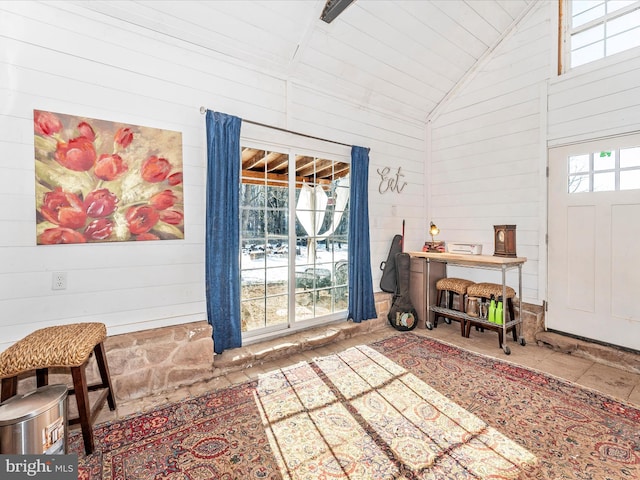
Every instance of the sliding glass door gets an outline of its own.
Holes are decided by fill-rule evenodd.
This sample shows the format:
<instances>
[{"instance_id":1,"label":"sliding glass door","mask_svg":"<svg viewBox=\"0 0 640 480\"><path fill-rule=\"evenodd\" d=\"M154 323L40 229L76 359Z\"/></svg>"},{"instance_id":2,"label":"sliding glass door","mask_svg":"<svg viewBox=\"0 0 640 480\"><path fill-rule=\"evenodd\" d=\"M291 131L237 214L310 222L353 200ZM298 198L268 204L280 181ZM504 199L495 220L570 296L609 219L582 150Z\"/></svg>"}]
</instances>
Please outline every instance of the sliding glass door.
<instances>
[{"instance_id":1,"label":"sliding glass door","mask_svg":"<svg viewBox=\"0 0 640 480\"><path fill-rule=\"evenodd\" d=\"M349 163L306 155L296 152L274 151L243 147L240 193L241 257L241 313L243 336L251 336L308 324L332 320L346 315L348 270L347 266L348 236Z\"/></svg>"}]
</instances>

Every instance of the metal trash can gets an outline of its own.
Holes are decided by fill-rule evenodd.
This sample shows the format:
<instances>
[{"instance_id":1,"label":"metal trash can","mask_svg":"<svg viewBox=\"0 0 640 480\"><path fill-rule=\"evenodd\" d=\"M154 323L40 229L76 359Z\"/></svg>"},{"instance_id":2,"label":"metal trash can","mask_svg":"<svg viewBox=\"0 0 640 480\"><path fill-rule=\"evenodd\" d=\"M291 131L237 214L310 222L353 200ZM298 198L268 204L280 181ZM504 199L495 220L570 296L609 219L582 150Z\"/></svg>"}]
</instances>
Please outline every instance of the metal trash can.
<instances>
[{"instance_id":1,"label":"metal trash can","mask_svg":"<svg viewBox=\"0 0 640 480\"><path fill-rule=\"evenodd\" d=\"M17 395L0 404L0 454L67 454L67 435L68 431L67 406L68 388L64 385L51 385L38 388L23 395Z\"/></svg>"}]
</instances>

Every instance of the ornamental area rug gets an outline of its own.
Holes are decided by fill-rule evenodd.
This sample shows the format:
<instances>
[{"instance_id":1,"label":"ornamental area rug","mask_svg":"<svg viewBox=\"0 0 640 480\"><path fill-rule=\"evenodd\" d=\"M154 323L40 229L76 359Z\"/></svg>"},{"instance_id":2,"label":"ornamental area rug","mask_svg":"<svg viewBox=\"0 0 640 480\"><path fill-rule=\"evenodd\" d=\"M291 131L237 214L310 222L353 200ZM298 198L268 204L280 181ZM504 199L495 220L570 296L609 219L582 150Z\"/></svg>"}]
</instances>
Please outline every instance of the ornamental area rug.
<instances>
[{"instance_id":1,"label":"ornamental area rug","mask_svg":"<svg viewBox=\"0 0 640 480\"><path fill-rule=\"evenodd\" d=\"M80 434L70 435L70 451L79 453L79 478L110 480L181 479L197 480L216 479L546 479L616 480L640 478L640 409L554 377L410 333L401 333L380 341L271 372L256 380L95 427L96 452L85 457Z\"/></svg>"}]
</instances>

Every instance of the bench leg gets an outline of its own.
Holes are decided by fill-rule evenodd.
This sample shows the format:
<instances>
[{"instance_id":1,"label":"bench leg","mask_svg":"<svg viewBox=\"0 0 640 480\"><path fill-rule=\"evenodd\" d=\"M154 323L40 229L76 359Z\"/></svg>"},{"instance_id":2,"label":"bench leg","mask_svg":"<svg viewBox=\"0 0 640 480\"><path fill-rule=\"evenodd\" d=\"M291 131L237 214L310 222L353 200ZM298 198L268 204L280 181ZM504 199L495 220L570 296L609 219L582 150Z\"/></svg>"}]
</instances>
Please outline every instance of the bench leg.
<instances>
[{"instance_id":1,"label":"bench leg","mask_svg":"<svg viewBox=\"0 0 640 480\"><path fill-rule=\"evenodd\" d=\"M17 391L18 380L17 376L12 376L14 377L10 377L2 379L2 390L0 396L0 402L3 402L8 399L16 395Z\"/></svg>"},{"instance_id":2,"label":"bench leg","mask_svg":"<svg viewBox=\"0 0 640 480\"><path fill-rule=\"evenodd\" d=\"M107 400L110 410L115 410L116 404L110 377L107 360L103 343L100 343L95 346L94 351L96 360L100 374L103 388L107 388L108 390Z\"/></svg>"},{"instance_id":3,"label":"bench leg","mask_svg":"<svg viewBox=\"0 0 640 480\"><path fill-rule=\"evenodd\" d=\"M49 385L48 384L48 368L43 368L39 369L36 369L36 374L37 388L41 387Z\"/></svg>"},{"instance_id":4,"label":"bench leg","mask_svg":"<svg viewBox=\"0 0 640 480\"><path fill-rule=\"evenodd\" d=\"M71 372L73 380L74 388L78 411L79 419L81 426L85 449L87 455L91 454L94 450L94 441L91 420L91 414L85 370L86 363L78 367L71 367Z\"/></svg>"}]
</instances>

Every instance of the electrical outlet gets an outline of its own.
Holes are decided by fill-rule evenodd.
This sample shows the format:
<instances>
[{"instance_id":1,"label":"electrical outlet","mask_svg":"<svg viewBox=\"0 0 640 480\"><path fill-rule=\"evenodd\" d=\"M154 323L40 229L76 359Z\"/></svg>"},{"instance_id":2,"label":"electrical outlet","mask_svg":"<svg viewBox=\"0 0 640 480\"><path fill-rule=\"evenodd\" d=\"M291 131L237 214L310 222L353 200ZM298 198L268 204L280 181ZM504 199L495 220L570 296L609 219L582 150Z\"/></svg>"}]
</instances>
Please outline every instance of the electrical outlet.
<instances>
[{"instance_id":1,"label":"electrical outlet","mask_svg":"<svg viewBox=\"0 0 640 480\"><path fill-rule=\"evenodd\" d=\"M54 272L52 276L52 290L63 290L67 288L67 276L66 272Z\"/></svg>"}]
</instances>

